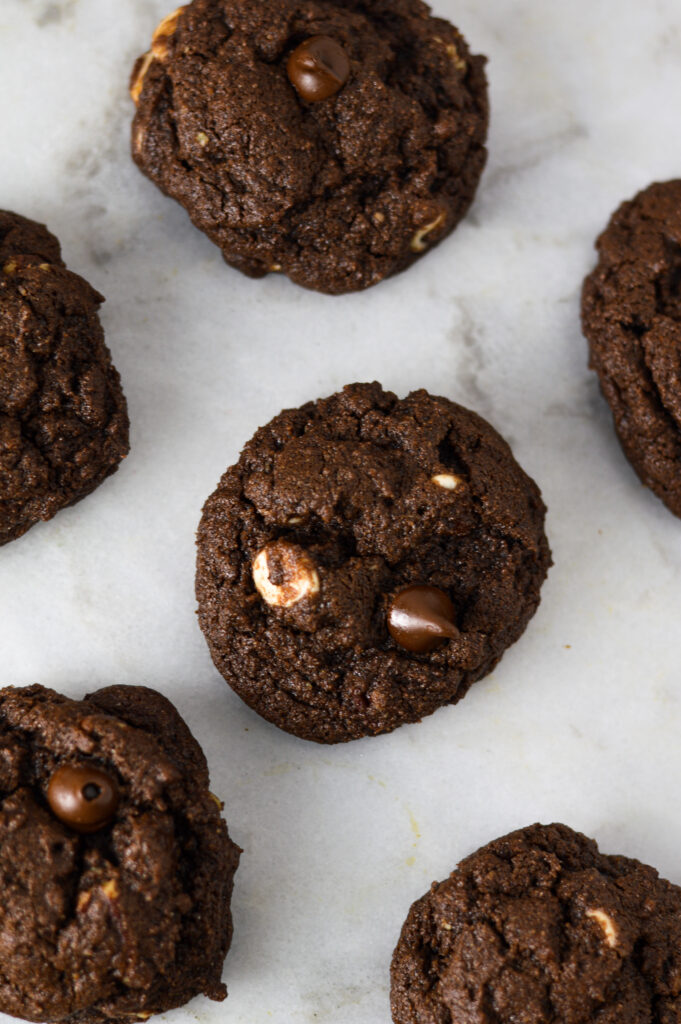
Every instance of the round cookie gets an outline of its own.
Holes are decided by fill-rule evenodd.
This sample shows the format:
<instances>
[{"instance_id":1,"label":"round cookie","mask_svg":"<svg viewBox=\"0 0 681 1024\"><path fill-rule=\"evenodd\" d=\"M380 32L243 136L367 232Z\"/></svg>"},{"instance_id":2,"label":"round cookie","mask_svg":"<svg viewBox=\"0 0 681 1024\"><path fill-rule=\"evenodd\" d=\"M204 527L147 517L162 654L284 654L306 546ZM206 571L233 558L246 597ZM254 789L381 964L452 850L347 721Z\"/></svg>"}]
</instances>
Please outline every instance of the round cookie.
<instances>
[{"instance_id":1,"label":"round cookie","mask_svg":"<svg viewBox=\"0 0 681 1024\"><path fill-rule=\"evenodd\" d=\"M484 58L471 55L460 32L418 0L312 0L304 5L292 0L196 0L170 14L156 29L150 51L137 61L131 79L131 94L137 106L132 133L132 155L139 168L165 193L184 206L195 225L221 248L225 261L252 277L280 271L305 287L333 294L363 289L403 269L451 232L471 204L486 158L488 107Z\"/></svg>"},{"instance_id":2,"label":"round cookie","mask_svg":"<svg viewBox=\"0 0 681 1024\"><path fill-rule=\"evenodd\" d=\"M564 1024L670 1024L681 1019L681 889L659 878L656 870L628 857L602 855L593 841L561 824L534 825L498 839L466 858L444 883L434 883L429 893L412 905L393 956L391 971L391 1007L394 1024Z\"/></svg>"},{"instance_id":3,"label":"round cookie","mask_svg":"<svg viewBox=\"0 0 681 1024\"><path fill-rule=\"evenodd\" d=\"M200 622L218 670L245 702L275 725L307 739L330 743L391 731L402 723L417 721L442 705L460 700L473 682L488 673L525 628L535 609L551 557L543 528L545 510L537 487L516 463L507 444L492 427L472 411L421 390L401 401L375 383L351 385L332 397L285 411L256 433L205 504L198 534L197 592Z\"/></svg>"},{"instance_id":4,"label":"round cookie","mask_svg":"<svg viewBox=\"0 0 681 1024\"><path fill-rule=\"evenodd\" d=\"M41 686L0 689L0 872L4 889L0 905L0 1011L29 1020L97 1024L137 1021L181 1005L200 992L217 1001L227 996L220 973L232 936L230 897L240 851L229 839L218 800L210 792L207 765L202 751L170 701L145 687L115 686L102 689L77 702Z\"/></svg>"},{"instance_id":5,"label":"round cookie","mask_svg":"<svg viewBox=\"0 0 681 1024\"><path fill-rule=\"evenodd\" d=\"M0 211L0 545L19 537L40 520L48 520L61 509L82 499L114 472L129 450L127 409L118 374L111 361L97 313L103 298L85 280L68 270L62 260L59 242L44 226L9 212Z\"/></svg>"},{"instance_id":6,"label":"round cookie","mask_svg":"<svg viewBox=\"0 0 681 1024\"><path fill-rule=\"evenodd\" d=\"M597 242L599 260L595 270L585 279L582 296L582 324L590 348L590 366L598 373L602 392L612 409L615 428L624 453L641 479L677 516L681 516L681 179L652 185L618 208Z\"/></svg>"}]
</instances>

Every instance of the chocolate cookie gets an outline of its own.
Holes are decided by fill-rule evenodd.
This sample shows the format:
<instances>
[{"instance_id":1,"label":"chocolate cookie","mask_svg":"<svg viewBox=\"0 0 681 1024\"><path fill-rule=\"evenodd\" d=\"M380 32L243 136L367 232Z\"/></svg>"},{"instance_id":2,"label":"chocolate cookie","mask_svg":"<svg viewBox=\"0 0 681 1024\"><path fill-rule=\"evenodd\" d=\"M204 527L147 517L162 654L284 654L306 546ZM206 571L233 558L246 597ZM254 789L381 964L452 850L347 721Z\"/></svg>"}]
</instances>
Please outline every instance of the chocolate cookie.
<instances>
[{"instance_id":1,"label":"chocolate cookie","mask_svg":"<svg viewBox=\"0 0 681 1024\"><path fill-rule=\"evenodd\" d=\"M330 743L390 731L462 698L473 682L488 673L524 629L536 608L551 556L543 530L544 508L538 488L516 463L507 444L486 421L463 407L419 390L402 401L375 384L354 384L329 398L281 413L257 432L206 503L198 534L197 592L200 622L219 672L250 706L279 727L305 738Z\"/></svg>"},{"instance_id":2,"label":"chocolate cookie","mask_svg":"<svg viewBox=\"0 0 681 1024\"><path fill-rule=\"evenodd\" d=\"M670 1024L681 1020L681 889L659 878L656 870L630 858L600 854L594 841L562 825L530 826L491 843L464 860L446 881L432 885L430 892L411 907L392 960L391 1008L395 1024L642 1024Z\"/></svg>"},{"instance_id":3,"label":"chocolate cookie","mask_svg":"<svg viewBox=\"0 0 681 1024\"><path fill-rule=\"evenodd\" d=\"M45 227L12 213L0 211L0 545L20 536L39 520L48 520L61 509L82 499L113 473L129 450L127 409L118 374L111 361L97 313L103 298L85 280L68 270L62 260L59 242Z\"/></svg>"},{"instance_id":4,"label":"chocolate cookie","mask_svg":"<svg viewBox=\"0 0 681 1024\"><path fill-rule=\"evenodd\" d=\"M195 225L221 248L225 261L253 277L279 270L304 287L335 294L363 289L403 269L452 231L470 206L485 162L488 108L484 58L471 55L461 33L417 0L274 0L196 0L165 18L154 33L151 50L137 61L131 79L131 94L137 106L132 135L132 154L137 165L164 193L182 203Z\"/></svg>"},{"instance_id":5,"label":"chocolate cookie","mask_svg":"<svg viewBox=\"0 0 681 1024\"><path fill-rule=\"evenodd\" d=\"M240 851L228 838L218 799L209 792L208 770L202 751L170 701L145 687L115 686L101 689L81 701L73 701L40 686L0 689L0 877L0 1011L33 1021L124 1024L183 1004L199 992L219 1001L227 996L220 971L231 940L230 894Z\"/></svg>"},{"instance_id":6,"label":"chocolate cookie","mask_svg":"<svg viewBox=\"0 0 681 1024\"><path fill-rule=\"evenodd\" d=\"M612 410L617 433L624 452L644 484L660 497L672 512L681 517L681 180L651 185L632 200L621 205L598 240L599 261L594 271L585 279L582 297L582 323L590 348L590 364L599 376L601 389Z\"/></svg>"}]
</instances>

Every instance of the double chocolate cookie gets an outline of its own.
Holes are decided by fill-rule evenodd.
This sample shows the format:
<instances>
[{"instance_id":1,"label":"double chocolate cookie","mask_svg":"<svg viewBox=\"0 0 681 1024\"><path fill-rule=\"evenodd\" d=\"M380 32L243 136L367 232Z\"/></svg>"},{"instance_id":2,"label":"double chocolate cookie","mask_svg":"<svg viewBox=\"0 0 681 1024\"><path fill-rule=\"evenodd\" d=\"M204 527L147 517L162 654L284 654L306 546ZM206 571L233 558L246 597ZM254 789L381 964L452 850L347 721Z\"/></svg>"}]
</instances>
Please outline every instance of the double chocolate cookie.
<instances>
[{"instance_id":1,"label":"double chocolate cookie","mask_svg":"<svg viewBox=\"0 0 681 1024\"><path fill-rule=\"evenodd\" d=\"M681 1019L681 889L659 878L655 870L633 859L600 854L594 841L562 825L534 825L492 842L462 862L446 881L432 886L431 891L411 907L392 960L391 1008L395 1024L604 1024L671 1024Z\"/></svg>"},{"instance_id":2,"label":"double chocolate cookie","mask_svg":"<svg viewBox=\"0 0 681 1024\"><path fill-rule=\"evenodd\" d=\"M57 511L82 499L114 472L128 451L128 416L119 376L111 361L97 313L103 298L85 280L68 270L62 260L58 240L43 226L12 213L0 211L0 545L19 537L38 521L50 519Z\"/></svg>"},{"instance_id":3,"label":"double chocolate cookie","mask_svg":"<svg viewBox=\"0 0 681 1024\"><path fill-rule=\"evenodd\" d=\"M281 271L303 286L334 294L363 289L405 268L452 230L470 207L485 162L488 107L484 58L472 55L457 28L433 16L420 0L312 0L303 5L293 0L195 0L166 17L156 30L150 51L137 61L131 79L131 94L137 106L132 135L132 154L137 165L163 192L182 203L195 225L220 247L226 261L252 277Z\"/></svg>"},{"instance_id":4,"label":"double chocolate cookie","mask_svg":"<svg viewBox=\"0 0 681 1024\"><path fill-rule=\"evenodd\" d=\"M211 795L204 754L171 703L156 692L142 687L120 686L104 688L78 702L39 686L0 689L0 993L1 1012L34 1021L124 1024L181 1005L200 992L219 1001L227 995L220 975L231 938L230 894L240 851L229 839L217 798Z\"/></svg>"},{"instance_id":5,"label":"double chocolate cookie","mask_svg":"<svg viewBox=\"0 0 681 1024\"><path fill-rule=\"evenodd\" d=\"M582 323L590 347L590 364L599 376L601 389L612 410L616 432L626 455L644 484L660 497L674 514L681 516L681 180L651 185L632 200L621 205L598 240L599 261L594 271L585 279L582 297Z\"/></svg>"},{"instance_id":6,"label":"double chocolate cookie","mask_svg":"<svg viewBox=\"0 0 681 1024\"><path fill-rule=\"evenodd\" d=\"M389 731L461 699L473 682L488 673L525 628L536 607L551 557L543 528L545 510L537 487L516 463L507 444L485 420L453 402L418 391L401 401L375 383L351 385L332 397L285 411L256 433L205 504L198 534L197 592L200 622L219 672L249 705L279 727L304 738L331 743Z\"/></svg>"}]
</instances>

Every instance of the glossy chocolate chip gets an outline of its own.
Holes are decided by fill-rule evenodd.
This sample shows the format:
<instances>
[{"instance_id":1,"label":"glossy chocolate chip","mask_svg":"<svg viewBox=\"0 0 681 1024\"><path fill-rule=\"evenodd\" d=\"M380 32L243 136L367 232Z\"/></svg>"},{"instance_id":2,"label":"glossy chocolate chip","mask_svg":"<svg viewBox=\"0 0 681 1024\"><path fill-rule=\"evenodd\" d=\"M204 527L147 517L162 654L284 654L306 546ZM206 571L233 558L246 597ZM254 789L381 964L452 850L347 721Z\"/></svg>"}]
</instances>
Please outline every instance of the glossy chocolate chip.
<instances>
[{"instance_id":1,"label":"glossy chocolate chip","mask_svg":"<svg viewBox=\"0 0 681 1024\"><path fill-rule=\"evenodd\" d=\"M307 39L290 54L287 63L287 72L289 79L301 98L307 102L317 102L328 98L340 90L348 79L350 70L349 60L341 45L329 36L319 35Z\"/></svg>"},{"instance_id":2,"label":"glossy chocolate chip","mask_svg":"<svg viewBox=\"0 0 681 1024\"><path fill-rule=\"evenodd\" d=\"M66 764L57 769L50 778L47 794L48 803L55 816L75 831L85 833L97 831L112 821L118 807L120 796L117 782L112 776L91 765L80 765Z\"/></svg>"},{"instance_id":3,"label":"glossy chocolate chip","mask_svg":"<svg viewBox=\"0 0 681 1024\"><path fill-rule=\"evenodd\" d=\"M391 603L388 613L388 629L394 641L405 649L413 653L428 653L448 639L455 639L459 637L459 631L454 624L455 610L451 600L445 592L435 587L422 585L411 585L397 593Z\"/></svg>"}]
</instances>

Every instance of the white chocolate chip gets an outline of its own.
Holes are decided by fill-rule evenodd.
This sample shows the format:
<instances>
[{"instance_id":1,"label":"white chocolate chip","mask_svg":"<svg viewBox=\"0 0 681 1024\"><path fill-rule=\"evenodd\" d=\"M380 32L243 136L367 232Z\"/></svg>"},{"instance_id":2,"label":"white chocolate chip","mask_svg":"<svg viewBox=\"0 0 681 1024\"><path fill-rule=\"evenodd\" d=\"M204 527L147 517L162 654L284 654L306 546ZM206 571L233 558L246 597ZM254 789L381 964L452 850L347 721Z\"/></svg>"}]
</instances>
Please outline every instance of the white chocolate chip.
<instances>
[{"instance_id":1,"label":"white chocolate chip","mask_svg":"<svg viewBox=\"0 0 681 1024\"><path fill-rule=\"evenodd\" d=\"M275 541L260 550L252 563L252 577L257 590L267 604L274 607L287 608L293 606L307 597L316 595L320 588L319 576L313 562L304 550L296 545L281 541ZM283 580L281 584L274 584L270 578L269 560L274 555L282 570Z\"/></svg>"},{"instance_id":2,"label":"white chocolate chip","mask_svg":"<svg viewBox=\"0 0 681 1024\"><path fill-rule=\"evenodd\" d=\"M385 219L385 215L380 211L376 211L372 216L372 220L373 220L375 224L380 224L384 223Z\"/></svg>"},{"instance_id":3,"label":"white chocolate chip","mask_svg":"<svg viewBox=\"0 0 681 1024\"><path fill-rule=\"evenodd\" d=\"M9 275L13 274L17 267L16 263L12 261L7 261L4 265L2 269L5 274Z\"/></svg>"},{"instance_id":4,"label":"white chocolate chip","mask_svg":"<svg viewBox=\"0 0 681 1024\"><path fill-rule=\"evenodd\" d=\"M272 263L269 268L270 272L281 272L282 270L282 265L278 263Z\"/></svg>"},{"instance_id":5,"label":"white chocolate chip","mask_svg":"<svg viewBox=\"0 0 681 1024\"><path fill-rule=\"evenodd\" d=\"M161 61L165 60L168 51L167 40L175 33L181 15L185 8L181 6L161 21L154 32L152 39L151 51L155 58Z\"/></svg>"},{"instance_id":6,"label":"white chocolate chip","mask_svg":"<svg viewBox=\"0 0 681 1024\"><path fill-rule=\"evenodd\" d=\"M150 51L145 54L139 69L137 76L130 86L130 94L133 101L137 105L143 87L144 79L151 64L155 58L153 53Z\"/></svg>"},{"instance_id":7,"label":"white chocolate chip","mask_svg":"<svg viewBox=\"0 0 681 1024\"><path fill-rule=\"evenodd\" d=\"M442 211L433 221L416 231L412 237L410 244L411 250L415 252L421 252L425 250L427 246L424 240L428 234L439 227L444 223L446 216L445 211Z\"/></svg>"},{"instance_id":8,"label":"white chocolate chip","mask_svg":"<svg viewBox=\"0 0 681 1024\"><path fill-rule=\"evenodd\" d=\"M431 482L437 486L450 491L456 490L462 482L461 478L451 474L442 473L431 476Z\"/></svg>"},{"instance_id":9,"label":"white chocolate chip","mask_svg":"<svg viewBox=\"0 0 681 1024\"><path fill-rule=\"evenodd\" d=\"M615 924L610 916L601 909L590 909L586 911L586 916L595 920L601 928L604 934L606 944L612 948L617 947L617 930Z\"/></svg>"},{"instance_id":10,"label":"white chocolate chip","mask_svg":"<svg viewBox=\"0 0 681 1024\"><path fill-rule=\"evenodd\" d=\"M209 139L208 135L204 131L199 131L196 136L196 140L198 144L202 147L208 146Z\"/></svg>"}]
</instances>

